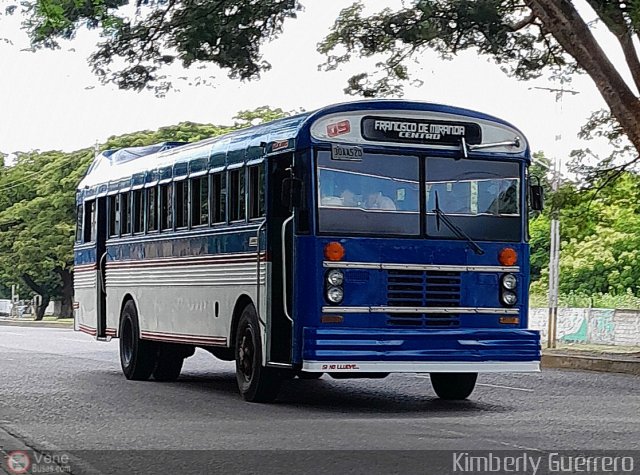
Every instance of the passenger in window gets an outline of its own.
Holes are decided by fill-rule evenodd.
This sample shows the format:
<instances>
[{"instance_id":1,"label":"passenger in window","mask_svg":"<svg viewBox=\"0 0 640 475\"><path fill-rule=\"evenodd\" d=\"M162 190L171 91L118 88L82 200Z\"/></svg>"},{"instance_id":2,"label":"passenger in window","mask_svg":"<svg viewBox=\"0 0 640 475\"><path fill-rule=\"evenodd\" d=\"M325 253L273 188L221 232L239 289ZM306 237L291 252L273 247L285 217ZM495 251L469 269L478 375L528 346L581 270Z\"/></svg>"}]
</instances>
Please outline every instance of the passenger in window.
<instances>
[{"instance_id":1,"label":"passenger in window","mask_svg":"<svg viewBox=\"0 0 640 475\"><path fill-rule=\"evenodd\" d=\"M357 207L361 204L360 203L357 198L357 197L351 190L347 189L345 189L341 194L342 206L347 207Z\"/></svg>"},{"instance_id":2,"label":"passenger in window","mask_svg":"<svg viewBox=\"0 0 640 475\"><path fill-rule=\"evenodd\" d=\"M391 198L387 196L382 194L379 190L378 192L372 193L368 195L363 206L367 209L394 210L398 209L397 208L395 202Z\"/></svg>"}]
</instances>

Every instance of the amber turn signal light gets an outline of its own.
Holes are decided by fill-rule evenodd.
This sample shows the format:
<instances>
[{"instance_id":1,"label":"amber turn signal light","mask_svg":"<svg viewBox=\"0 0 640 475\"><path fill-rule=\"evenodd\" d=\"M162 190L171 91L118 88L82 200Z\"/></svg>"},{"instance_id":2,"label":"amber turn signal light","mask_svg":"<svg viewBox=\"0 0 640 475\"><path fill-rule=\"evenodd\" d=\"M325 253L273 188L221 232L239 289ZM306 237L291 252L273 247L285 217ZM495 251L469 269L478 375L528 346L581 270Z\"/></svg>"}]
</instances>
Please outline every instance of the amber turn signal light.
<instances>
[{"instance_id":1,"label":"amber turn signal light","mask_svg":"<svg viewBox=\"0 0 640 475\"><path fill-rule=\"evenodd\" d=\"M499 253L498 259L500 263L505 266L512 266L516 264L518 256L516 251L513 248L507 247L502 249Z\"/></svg>"},{"instance_id":2,"label":"amber turn signal light","mask_svg":"<svg viewBox=\"0 0 640 475\"><path fill-rule=\"evenodd\" d=\"M519 321L519 317L504 317L504 316L499 318L499 323L502 324L519 324L520 320Z\"/></svg>"},{"instance_id":3,"label":"amber turn signal light","mask_svg":"<svg viewBox=\"0 0 640 475\"><path fill-rule=\"evenodd\" d=\"M338 242L331 242L326 244L324 248L324 255L327 260L332 261L339 261L343 259L345 254L345 250L343 246Z\"/></svg>"},{"instance_id":4,"label":"amber turn signal light","mask_svg":"<svg viewBox=\"0 0 640 475\"><path fill-rule=\"evenodd\" d=\"M331 323L335 324L339 323L343 323L344 319L344 317L339 315L322 315L321 318L321 323Z\"/></svg>"}]
</instances>

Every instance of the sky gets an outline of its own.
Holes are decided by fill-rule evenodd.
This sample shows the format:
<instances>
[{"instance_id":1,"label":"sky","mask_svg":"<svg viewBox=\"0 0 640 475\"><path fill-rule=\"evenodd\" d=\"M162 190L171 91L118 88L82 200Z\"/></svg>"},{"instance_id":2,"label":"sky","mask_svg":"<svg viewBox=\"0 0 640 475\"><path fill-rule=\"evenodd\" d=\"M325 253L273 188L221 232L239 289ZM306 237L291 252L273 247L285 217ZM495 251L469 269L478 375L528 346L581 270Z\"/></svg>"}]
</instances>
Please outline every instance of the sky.
<instances>
[{"instance_id":1,"label":"sky","mask_svg":"<svg viewBox=\"0 0 640 475\"><path fill-rule=\"evenodd\" d=\"M151 91L137 92L119 90L111 85L101 85L88 66L87 60L98 38L95 32L81 31L73 42L63 43L59 50L30 52L27 36L20 29L20 17L0 17L0 36L11 39L13 45L0 41L0 151L7 152L54 149L68 151L90 146L111 136L141 130L155 129L185 121L221 124L230 124L236 112L267 105L288 110L312 110L326 105L355 99L343 93L348 76L376 67L371 60L355 61L335 72L318 71L318 66L325 58L315 51L317 43L323 39L341 9L351 4L353 0L306 0L298 19L286 23L283 35L263 47L264 58L274 66L257 81L243 82L228 79L225 72L211 65L185 72L176 68L174 76L214 76L214 86L195 86L179 80L178 89L159 99ZM534 151L543 150L547 156L564 159L572 149L588 146L603 154L607 152L606 144L595 145L578 141L576 134L592 112L606 106L588 75L578 76L569 87L580 94L565 96L560 107L554 94L535 87L559 87L545 78L523 82L508 77L492 62L471 52L464 53L447 62L429 52L420 56L411 69L414 78L424 81L421 87L406 87L404 98L460 106L491 114L510 122L523 131ZM599 30L615 63L625 64L614 42ZM366 3L373 10L398 3L392 0L373 0Z\"/></svg>"}]
</instances>

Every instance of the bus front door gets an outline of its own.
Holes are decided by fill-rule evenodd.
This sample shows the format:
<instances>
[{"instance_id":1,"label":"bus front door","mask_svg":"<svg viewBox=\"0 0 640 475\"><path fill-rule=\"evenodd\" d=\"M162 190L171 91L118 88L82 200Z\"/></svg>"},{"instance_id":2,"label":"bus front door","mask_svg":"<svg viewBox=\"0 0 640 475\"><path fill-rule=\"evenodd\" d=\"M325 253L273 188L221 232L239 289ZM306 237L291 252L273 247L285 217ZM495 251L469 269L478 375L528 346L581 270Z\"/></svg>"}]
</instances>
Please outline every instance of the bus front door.
<instances>
[{"instance_id":1,"label":"bus front door","mask_svg":"<svg viewBox=\"0 0 640 475\"><path fill-rule=\"evenodd\" d=\"M269 293L270 297L267 301L269 306L267 322L267 362L277 365L290 365L292 360L292 304L291 299L292 293L293 229L293 217L288 205L282 201L282 187L284 179L290 175L293 155L289 153L276 157L267 164L270 168L267 174L269 181L268 203L269 217L267 225L267 253L269 257L270 271Z\"/></svg>"}]
</instances>

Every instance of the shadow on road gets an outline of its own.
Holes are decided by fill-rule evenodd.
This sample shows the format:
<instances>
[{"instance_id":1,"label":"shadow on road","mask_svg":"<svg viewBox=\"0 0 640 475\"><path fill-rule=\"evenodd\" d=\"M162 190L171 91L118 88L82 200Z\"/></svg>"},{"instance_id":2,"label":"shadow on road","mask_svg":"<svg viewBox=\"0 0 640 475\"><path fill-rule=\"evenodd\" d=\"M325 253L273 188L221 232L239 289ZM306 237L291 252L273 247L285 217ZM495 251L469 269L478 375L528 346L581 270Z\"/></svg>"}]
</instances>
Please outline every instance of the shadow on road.
<instances>
[{"instance_id":1,"label":"shadow on road","mask_svg":"<svg viewBox=\"0 0 640 475\"><path fill-rule=\"evenodd\" d=\"M465 415L476 415L480 412L509 412L511 407L474 400L473 394L467 401L445 401L436 397L431 390L428 379L421 378L414 381L406 377L394 377L378 380L334 380L325 375L322 379L312 381L296 379L284 381L279 397L270 407L284 409L300 408L308 411L357 415L392 414L412 414L421 413L432 416ZM219 396L224 395L243 403L238 393L234 373L210 373L201 375L185 374L175 383L191 390L212 392Z\"/></svg>"}]
</instances>

